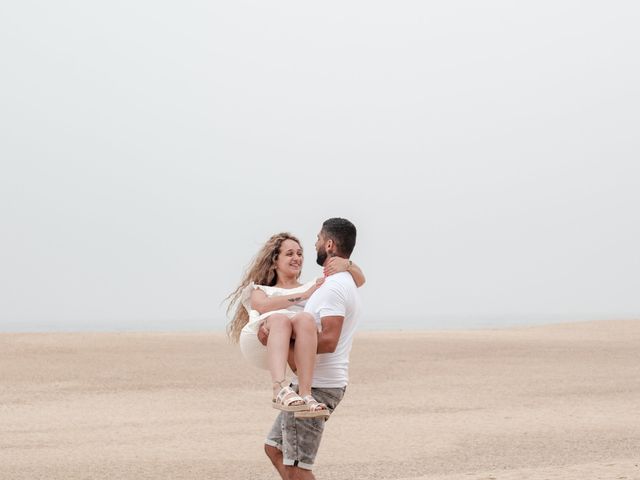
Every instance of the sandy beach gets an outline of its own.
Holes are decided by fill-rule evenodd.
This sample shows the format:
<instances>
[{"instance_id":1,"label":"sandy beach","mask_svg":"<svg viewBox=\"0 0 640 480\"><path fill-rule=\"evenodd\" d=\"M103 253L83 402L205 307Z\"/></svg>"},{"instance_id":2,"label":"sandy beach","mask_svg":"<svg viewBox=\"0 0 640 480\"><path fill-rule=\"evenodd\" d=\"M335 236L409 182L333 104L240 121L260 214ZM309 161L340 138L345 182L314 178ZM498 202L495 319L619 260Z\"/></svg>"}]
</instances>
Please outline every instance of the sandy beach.
<instances>
[{"instance_id":1,"label":"sandy beach","mask_svg":"<svg viewBox=\"0 0 640 480\"><path fill-rule=\"evenodd\" d=\"M546 479L640 479L640 321L604 321L497 330L435 332L358 333L351 358L351 382L344 400L329 421L315 471L319 479L487 480ZM267 372L249 368L223 334L150 333L0 334L0 479L277 479L262 451L262 441L273 420Z\"/></svg>"}]
</instances>

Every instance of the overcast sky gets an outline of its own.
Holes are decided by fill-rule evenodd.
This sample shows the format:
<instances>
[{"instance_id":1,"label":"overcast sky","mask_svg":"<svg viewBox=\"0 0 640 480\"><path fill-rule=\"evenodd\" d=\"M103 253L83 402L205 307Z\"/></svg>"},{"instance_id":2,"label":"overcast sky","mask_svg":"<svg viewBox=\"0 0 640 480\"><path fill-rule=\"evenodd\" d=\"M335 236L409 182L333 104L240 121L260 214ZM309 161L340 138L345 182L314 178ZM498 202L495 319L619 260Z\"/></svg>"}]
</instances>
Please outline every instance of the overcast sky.
<instances>
[{"instance_id":1,"label":"overcast sky","mask_svg":"<svg viewBox=\"0 0 640 480\"><path fill-rule=\"evenodd\" d=\"M464 0L443 2L309 2L217 1L4 2L0 8L0 290L0 330L222 329L225 323L222 299L235 287L251 258L270 235L287 229L301 238L307 254L303 278L319 275L312 244L323 220L336 215L351 219L360 230L354 258L369 278L363 290L368 326L434 328L602 318L640 318L640 54L640 9L635 2L544 1L530 2Z\"/></svg>"}]
</instances>

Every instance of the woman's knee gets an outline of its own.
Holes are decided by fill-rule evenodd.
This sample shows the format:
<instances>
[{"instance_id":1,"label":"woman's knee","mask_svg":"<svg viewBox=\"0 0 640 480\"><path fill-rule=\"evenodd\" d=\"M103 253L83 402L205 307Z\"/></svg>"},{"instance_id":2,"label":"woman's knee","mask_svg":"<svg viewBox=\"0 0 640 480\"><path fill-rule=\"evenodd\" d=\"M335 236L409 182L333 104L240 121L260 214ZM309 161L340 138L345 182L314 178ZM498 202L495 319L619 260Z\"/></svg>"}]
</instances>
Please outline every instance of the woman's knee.
<instances>
[{"instance_id":1,"label":"woman's knee","mask_svg":"<svg viewBox=\"0 0 640 480\"><path fill-rule=\"evenodd\" d=\"M267 319L267 327L272 328L275 326L288 326L292 325L292 321L287 315L281 314L271 314Z\"/></svg>"},{"instance_id":2,"label":"woman's knee","mask_svg":"<svg viewBox=\"0 0 640 480\"><path fill-rule=\"evenodd\" d=\"M305 312L301 312L292 317L291 322L295 329L302 329L300 328L309 329L316 329L316 325L314 317L310 314Z\"/></svg>"}]
</instances>

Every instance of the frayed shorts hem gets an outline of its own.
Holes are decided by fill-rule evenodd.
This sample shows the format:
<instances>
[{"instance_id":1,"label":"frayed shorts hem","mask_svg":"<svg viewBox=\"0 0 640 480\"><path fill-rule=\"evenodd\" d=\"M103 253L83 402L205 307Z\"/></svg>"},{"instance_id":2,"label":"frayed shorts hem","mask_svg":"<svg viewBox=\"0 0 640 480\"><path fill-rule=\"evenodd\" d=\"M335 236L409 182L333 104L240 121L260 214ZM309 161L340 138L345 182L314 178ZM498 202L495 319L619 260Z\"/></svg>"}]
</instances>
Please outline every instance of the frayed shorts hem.
<instances>
[{"instance_id":1,"label":"frayed shorts hem","mask_svg":"<svg viewBox=\"0 0 640 480\"><path fill-rule=\"evenodd\" d=\"M311 470L313 469L313 465L302 462L295 460L284 458L282 463L286 466L293 466L301 468L307 470Z\"/></svg>"},{"instance_id":2,"label":"frayed shorts hem","mask_svg":"<svg viewBox=\"0 0 640 480\"><path fill-rule=\"evenodd\" d=\"M286 466L295 466L307 470L312 470L314 465L306 463L290 459L283 458L283 464ZM282 445L275 442L267 438L264 442L265 444L276 448L282 452L283 450Z\"/></svg>"},{"instance_id":3,"label":"frayed shorts hem","mask_svg":"<svg viewBox=\"0 0 640 480\"><path fill-rule=\"evenodd\" d=\"M266 439L264 442L265 444L276 448L281 451L282 451L282 445L275 442L270 439Z\"/></svg>"}]
</instances>

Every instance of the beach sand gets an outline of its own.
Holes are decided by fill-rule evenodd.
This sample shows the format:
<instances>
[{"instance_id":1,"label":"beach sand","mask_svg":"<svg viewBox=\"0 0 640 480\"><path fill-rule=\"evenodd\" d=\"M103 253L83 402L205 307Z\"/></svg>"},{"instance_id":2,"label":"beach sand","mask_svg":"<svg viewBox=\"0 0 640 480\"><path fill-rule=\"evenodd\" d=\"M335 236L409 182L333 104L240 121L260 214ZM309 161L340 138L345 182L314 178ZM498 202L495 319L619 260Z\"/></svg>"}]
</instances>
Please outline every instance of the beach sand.
<instances>
[{"instance_id":1,"label":"beach sand","mask_svg":"<svg viewBox=\"0 0 640 480\"><path fill-rule=\"evenodd\" d=\"M314 472L319 479L503 480L530 479L640 479L640 321L605 321L498 330L436 332L359 333L351 357L351 382L344 400L328 423ZM270 404L270 385L267 372L250 368L222 334L149 333L0 334L0 479L278 479L264 456L262 442L276 414Z\"/></svg>"}]
</instances>

